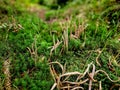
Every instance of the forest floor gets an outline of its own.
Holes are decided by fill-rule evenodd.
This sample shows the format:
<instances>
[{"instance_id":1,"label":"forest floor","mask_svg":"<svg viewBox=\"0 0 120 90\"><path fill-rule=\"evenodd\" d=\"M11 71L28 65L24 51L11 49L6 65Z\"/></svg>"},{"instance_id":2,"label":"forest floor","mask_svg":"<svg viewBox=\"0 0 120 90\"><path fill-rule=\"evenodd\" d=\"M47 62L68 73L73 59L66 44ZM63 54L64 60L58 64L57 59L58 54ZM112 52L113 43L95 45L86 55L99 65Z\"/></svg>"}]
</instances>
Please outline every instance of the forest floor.
<instances>
[{"instance_id":1,"label":"forest floor","mask_svg":"<svg viewBox=\"0 0 120 90\"><path fill-rule=\"evenodd\" d=\"M120 87L120 42L120 34L119 30L120 25L119 20L120 22L120 5L112 0L110 1L106 0L100 1L95 1L93 0L89 2L82 1L76 0L76 2L72 2L68 4L62 8L55 9L51 9L50 7L36 4L32 4L25 6L21 8L19 4L14 6L14 4L10 5L6 2L5 4L0 5L1 12L0 21L0 66L1 70L0 71L0 90L50 90L63 89L70 90L85 89L94 90L92 89L99 90L118 90Z\"/></svg>"}]
</instances>

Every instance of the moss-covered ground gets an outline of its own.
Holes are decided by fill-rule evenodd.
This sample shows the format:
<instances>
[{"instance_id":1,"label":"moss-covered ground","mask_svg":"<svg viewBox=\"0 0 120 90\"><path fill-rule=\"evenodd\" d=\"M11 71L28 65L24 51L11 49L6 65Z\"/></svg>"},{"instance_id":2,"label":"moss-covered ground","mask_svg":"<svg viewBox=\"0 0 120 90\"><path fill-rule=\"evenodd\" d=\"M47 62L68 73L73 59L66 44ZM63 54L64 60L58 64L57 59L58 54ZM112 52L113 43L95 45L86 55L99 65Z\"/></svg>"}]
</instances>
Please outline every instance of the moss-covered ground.
<instances>
[{"instance_id":1,"label":"moss-covered ground","mask_svg":"<svg viewBox=\"0 0 120 90\"><path fill-rule=\"evenodd\" d=\"M120 87L120 4L114 0L74 0L69 2L61 7L55 4L48 3L47 1L39 5L37 1L23 0L15 0L17 1L11 0L0 0L0 11L0 90L50 90L55 82L59 76L63 74L60 69L55 63L53 66L52 62L56 63L56 61L66 67L66 74L68 71L71 76L71 72L77 72L84 73L86 69L92 61L93 68L95 64L95 70L103 70L94 77L94 79L97 80L95 83L92 77L92 66L87 73L79 82L87 78L90 80L78 86L81 86L85 90L89 89L90 90L89 81L93 81L92 88L91 90L118 90ZM61 79L62 84L55 88L56 89L62 88L62 85L64 85L68 88L71 83L68 83L75 80L76 76L73 76L67 80L70 81L64 84ZM56 76L52 76L52 74L57 74ZM116 82L111 80L119 80ZM56 69L53 69L51 65ZM77 90L82 90L80 89L74 89ZM56 78L56 80L53 79ZM59 84L59 82L56 83ZM70 90L66 89L64 90Z\"/></svg>"}]
</instances>

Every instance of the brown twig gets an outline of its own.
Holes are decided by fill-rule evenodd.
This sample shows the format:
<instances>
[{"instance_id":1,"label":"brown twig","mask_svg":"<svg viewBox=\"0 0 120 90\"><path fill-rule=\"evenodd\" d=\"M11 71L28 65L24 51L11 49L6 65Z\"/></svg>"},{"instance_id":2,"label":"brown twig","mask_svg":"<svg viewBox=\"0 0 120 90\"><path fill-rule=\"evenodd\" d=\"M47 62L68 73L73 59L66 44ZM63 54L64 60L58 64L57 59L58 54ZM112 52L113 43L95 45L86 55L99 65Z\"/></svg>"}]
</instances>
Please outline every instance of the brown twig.
<instances>
[{"instance_id":1,"label":"brown twig","mask_svg":"<svg viewBox=\"0 0 120 90\"><path fill-rule=\"evenodd\" d=\"M102 90L102 83L103 82L99 81L99 90Z\"/></svg>"},{"instance_id":2,"label":"brown twig","mask_svg":"<svg viewBox=\"0 0 120 90\"><path fill-rule=\"evenodd\" d=\"M5 60L3 64L3 70L5 77L5 83L4 81L5 90L12 90L11 87L11 79L10 66L10 60L8 59L9 60Z\"/></svg>"},{"instance_id":3,"label":"brown twig","mask_svg":"<svg viewBox=\"0 0 120 90\"><path fill-rule=\"evenodd\" d=\"M96 65L92 64L93 68L92 73L89 74L90 78L89 85L89 90L93 89L92 88L92 83L95 72L95 66Z\"/></svg>"},{"instance_id":4,"label":"brown twig","mask_svg":"<svg viewBox=\"0 0 120 90\"><path fill-rule=\"evenodd\" d=\"M113 90L113 88L117 86L118 87L120 87L120 84L116 84L112 85L113 86L109 89L112 90Z\"/></svg>"},{"instance_id":5,"label":"brown twig","mask_svg":"<svg viewBox=\"0 0 120 90\"><path fill-rule=\"evenodd\" d=\"M63 42L58 40L57 39L57 43L56 44L54 40L54 45L53 45L51 50L50 51L50 56L52 56L52 52L57 49L57 47Z\"/></svg>"},{"instance_id":6,"label":"brown twig","mask_svg":"<svg viewBox=\"0 0 120 90\"><path fill-rule=\"evenodd\" d=\"M94 80L94 76L98 74L99 72L103 72L111 82L116 82L120 81L120 78L117 79L119 80L112 80L106 72L102 70L99 70L95 71L95 65L92 63L88 64L88 65L85 71L82 73L75 71L77 72L65 72L65 67L64 67L58 62L51 62L50 65L54 64L58 64L61 69L62 69L62 73L60 75L59 73L58 75L54 69L54 67L50 67L53 68L52 70L51 68L51 73L53 77L55 82L52 88L51 89L51 90L55 90L54 89L56 86L58 90L72 90L81 89L83 90L84 88L80 86L88 82L89 80L89 85L88 89L91 90L93 85L92 86L92 82L96 82L98 80ZM99 90L102 90L102 83L103 82L99 81ZM73 76L77 76L77 77L76 81L75 79L71 81L71 79L69 79ZM92 72L89 71L91 66L92 66ZM88 73L88 75L89 77L85 79L85 78ZM114 86L110 88L116 87ZM63 72L64 70L64 74ZM57 76L55 75L57 74Z\"/></svg>"},{"instance_id":7,"label":"brown twig","mask_svg":"<svg viewBox=\"0 0 120 90\"><path fill-rule=\"evenodd\" d=\"M119 80L112 80L106 72L102 70L97 70L95 73L95 75L100 72L103 72L111 82L116 82L120 81L120 78L117 79Z\"/></svg>"}]
</instances>

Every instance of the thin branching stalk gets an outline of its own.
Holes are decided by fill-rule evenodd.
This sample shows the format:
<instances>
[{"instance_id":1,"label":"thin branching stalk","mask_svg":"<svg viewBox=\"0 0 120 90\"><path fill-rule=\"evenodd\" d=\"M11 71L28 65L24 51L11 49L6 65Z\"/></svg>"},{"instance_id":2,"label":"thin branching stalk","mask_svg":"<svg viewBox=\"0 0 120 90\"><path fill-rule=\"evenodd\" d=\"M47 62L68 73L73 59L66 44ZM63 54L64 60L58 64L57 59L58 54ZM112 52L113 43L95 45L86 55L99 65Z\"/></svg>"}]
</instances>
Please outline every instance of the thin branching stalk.
<instances>
[{"instance_id":1,"label":"thin branching stalk","mask_svg":"<svg viewBox=\"0 0 120 90\"><path fill-rule=\"evenodd\" d=\"M86 75L89 70L89 69L92 64L91 62L89 65L88 63L88 66L86 70L85 71L82 76L80 75L77 79L76 81L80 80L82 78Z\"/></svg>"},{"instance_id":2,"label":"thin branching stalk","mask_svg":"<svg viewBox=\"0 0 120 90\"><path fill-rule=\"evenodd\" d=\"M56 61L57 62L52 62L49 64L55 64L59 65L62 71L63 72L64 68L60 63ZM62 74L63 74L63 73L62 73Z\"/></svg>"},{"instance_id":3,"label":"thin branching stalk","mask_svg":"<svg viewBox=\"0 0 120 90\"><path fill-rule=\"evenodd\" d=\"M54 45L53 45L51 50L50 51L50 55L51 57L54 50L55 52L56 54L56 50L58 47L62 42L62 41L57 40L57 42L56 44L54 39L53 38Z\"/></svg>"},{"instance_id":4,"label":"thin branching stalk","mask_svg":"<svg viewBox=\"0 0 120 90\"><path fill-rule=\"evenodd\" d=\"M102 70L97 70L95 73L95 75L99 73L99 72L103 72L111 82L116 82L120 81L120 78L119 78L116 80L112 80L106 72Z\"/></svg>"},{"instance_id":5,"label":"thin branching stalk","mask_svg":"<svg viewBox=\"0 0 120 90\"><path fill-rule=\"evenodd\" d=\"M55 90L54 89L56 86L58 90L72 90L81 89L83 90L84 88L80 86L87 83L88 83L89 80L89 83L88 90L92 90L92 82L98 82L97 80L94 80L94 76L98 74L100 72L104 73L111 82L116 82L120 81L120 78L117 79L119 80L112 80L106 72L102 70L99 70L95 71L95 66L92 61L90 64L89 63L85 71L82 73L75 71L77 72L64 72L63 74L63 72L65 68L58 62L51 62L50 65L54 64L58 64L58 66L62 69L62 73L61 74L57 74L53 66L51 66L51 73L53 77L55 82L52 88L51 89L51 90ZM102 83L100 80L99 83L99 90L102 90ZM70 78L73 76L77 76L77 79L73 81L72 79L72 82ZM92 72L88 71L91 69L90 67L92 66ZM114 86L110 88L116 87ZM87 76L89 77L86 77Z\"/></svg>"},{"instance_id":6,"label":"thin branching stalk","mask_svg":"<svg viewBox=\"0 0 120 90\"><path fill-rule=\"evenodd\" d=\"M64 44L64 48L67 53L68 49L68 29L66 30L64 30L63 39Z\"/></svg>"},{"instance_id":7,"label":"thin branching stalk","mask_svg":"<svg viewBox=\"0 0 120 90\"><path fill-rule=\"evenodd\" d=\"M10 60L8 59L4 61L3 66L3 72L5 76L5 83L4 81L5 90L12 90L11 87L11 79L10 66Z\"/></svg>"},{"instance_id":8,"label":"thin branching stalk","mask_svg":"<svg viewBox=\"0 0 120 90\"><path fill-rule=\"evenodd\" d=\"M102 83L103 82L99 81L99 90L102 90Z\"/></svg>"},{"instance_id":9,"label":"thin branching stalk","mask_svg":"<svg viewBox=\"0 0 120 90\"><path fill-rule=\"evenodd\" d=\"M93 68L92 73L88 74L90 75L89 88L89 90L93 89L92 88L92 83L95 72L95 66L96 65L92 64Z\"/></svg>"},{"instance_id":10,"label":"thin branching stalk","mask_svg":"<svg viewBox=\"0 0 120 90\"><path fill-rule=\"evenodd\" d=\"M57 83L54 83L51 89L49 90L54 90L57 85Z\"/></svg>"},{"instance_id":11,"label":"thin branching stalk","mask_svg":"<svg viewBox=\"0 0 120 90\"><path fill-rule=\"evenodd\" d=\"M83 90L85 89L82 87L76 87L70 90L80 90L78 89Z\"/></svg>"},{"instance_id":12,"label":"thin branching stalk","mask_svg":"<svg viewBox=\"0 0 120 90\"><path fill-rule=\"evenodd\" d=\"M113 87L110 88L110 90L113 90L114 87L119 87L120 90L120 84L115 84L111 86Z\"/></svg>"}]
</instances>

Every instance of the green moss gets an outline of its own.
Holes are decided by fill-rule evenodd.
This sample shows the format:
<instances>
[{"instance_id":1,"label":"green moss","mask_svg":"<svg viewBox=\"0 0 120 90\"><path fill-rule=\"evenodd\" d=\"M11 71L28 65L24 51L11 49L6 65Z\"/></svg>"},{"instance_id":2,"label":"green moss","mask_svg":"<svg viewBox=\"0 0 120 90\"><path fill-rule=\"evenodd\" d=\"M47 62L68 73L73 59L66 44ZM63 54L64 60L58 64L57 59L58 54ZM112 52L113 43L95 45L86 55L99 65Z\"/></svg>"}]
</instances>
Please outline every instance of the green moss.
<instances>
[{"instance_id":1,"label":"green moss","mask_svg":"<svg viewBox=\"0 0 120 90\"><path fill-rule=\"evenodd\" d=\"M74 71L84 72L88 64L92 62L96 65L96 70L101 69L107 72L110 77L115 80L120 77L119 72L120 74L119 63L119 52L120 54L119 45L120 47L119 40L119 22L118 17L119 19L119 13L116 9L110 13L105 11L106 16L100 14L110 5L106 1L109 0L104 0L105 2L93 1L88 2L84 1L75 0L63 8L59 8L58 10L51 10L52 5L48 5L47 8L49 8L45 15L46 21L41 20L39 17L34 14L22 11L19 13L14 13L22 9L19 5L17 6L13 6L9 5L8 1L4 1L4 5L1 4L0 7L3 17L6 13L7 18L1 19L1 15L0 18L0 75L0 79L4 80L4 76L2 68L3 68L3 63L6 58L11 58L11 65L10 70L11 74L12 86L19 89L26 90L50 90L50 89L54 82L50 74L49 68L49 64L48 60L50 57L50 51L53 45L54 45L53 40L54 36L56 42L58 40L65 42L63 40L63 35L64 31L62 29L60 25L60 20L62 20L68 24L66 17L72 17L68 21L70 20L70 25L65 25L68 29L68 50L66 53L64 50L64 43L61 43L51 57L51 61L59 61L63 66L66 62L67 68L67 72ZM107 79L107 78L103 73L99 73L97 77L93 77L99 81L102 81L102 89L107 90L114 84L119 84L120 82L116 83L113 83ZM71 38L70 35L75 33L75 26L78 27L81 23L85 23L86 28L81 34L79 38ZM96 59L99 53L98 54L99 49L102 52L98 58L98 62L103 66L101 67L96 63ZM82 10L82 8L84 12L85 18L81 17L81 18L78 17ZM28 4L32 3L36 3L39 1L37 0L34 1L28 0L25 2ZM61 70L56 64L55 68L60 74ZM98 88L98 84L94 83L92 88ZM87 5L89 8L81 6L82 4ZM56 20L55 22L51 22L52 18ZM112 65L108 66L111 60ZM70 80L75 79L74 75ZM22 0L16 3L24 2ZM87 85L83 85L83 87L87 87ZM117 86L115 89L117 90ZM110 21L110 23L107 22ZM114 57L114 62L113 60Z\"/></svg>"}]
</instances>

